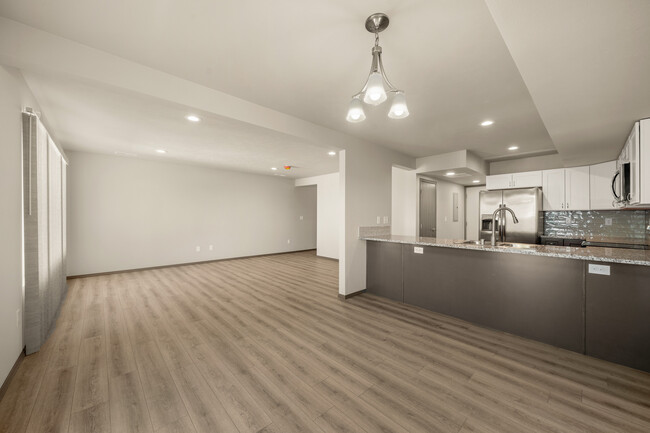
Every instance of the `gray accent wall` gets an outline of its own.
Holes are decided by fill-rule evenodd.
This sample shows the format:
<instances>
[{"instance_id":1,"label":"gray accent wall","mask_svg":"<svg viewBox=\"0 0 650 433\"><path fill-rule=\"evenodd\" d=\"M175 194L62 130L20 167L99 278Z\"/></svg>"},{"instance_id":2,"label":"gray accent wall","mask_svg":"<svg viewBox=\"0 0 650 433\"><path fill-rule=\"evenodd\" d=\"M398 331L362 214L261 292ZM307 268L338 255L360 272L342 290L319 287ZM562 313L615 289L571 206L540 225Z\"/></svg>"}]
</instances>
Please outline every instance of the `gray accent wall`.
<instances>
[{"instance_id":1,"label":"gray accent wall","mask_svg":"<svg viewBox=\"0 0 650 433\"><path fill-rule=\"evenodd\" d=\"M272 253L276 253L316 248L316 188L295 187L293 179L228 171L194 165L166 162L162 156L158 161L81 152L67 152L70 162L68 169L68 275L79 275Z\"/></svg>"}]
</instances>

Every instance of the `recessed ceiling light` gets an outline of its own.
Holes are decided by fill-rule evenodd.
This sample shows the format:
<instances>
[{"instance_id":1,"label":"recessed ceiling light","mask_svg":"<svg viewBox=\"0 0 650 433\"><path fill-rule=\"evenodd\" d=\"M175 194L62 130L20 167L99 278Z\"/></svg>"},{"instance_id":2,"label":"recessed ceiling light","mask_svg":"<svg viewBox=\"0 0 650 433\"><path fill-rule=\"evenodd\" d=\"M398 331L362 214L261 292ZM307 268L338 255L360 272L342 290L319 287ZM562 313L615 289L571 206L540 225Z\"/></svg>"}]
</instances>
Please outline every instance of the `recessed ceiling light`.
<instances>
[{"instance_id":1,"label":"recessed ceiling light","mask_svg":"<svg viewBox=\"0 0 650 433\"><path fill-rule=\"evenodd\" d=\"M474 180L471 182L475 183L479 183L481 181L479 180Z\"/></svg>"},{"instance_id":2,"label":"recessed ceiling light","mask_svg":"<svg viewBox=\"0 0 650 433\"><path fill-rule=\"evenodd\" d=\"M452 176L456 174L455 172L451 171L450 171L446 173L446 176Z\"/></svg>"},{"instance_id":3,"label":"recessed ceiling light","mask_svg":"<svg viewBox=\"0 0 650 433\"><path fill-rule=\"evenodd\" d=\"M192 122L199 122L201 120L198 116L194 115L190 115L186 116L186 119Z\"/></svg>"},{"instance_id":4,"label":"recessed ceiling light","mask_svg":"<svg viewBox=\"0 0 650 433\"><path fill-rule=\"evenodd\" d=\"M165 154L168 152L165 150L161 149L157 149L156 152L161 154Z\"/></svg>"},{"instance_id":5,"label":"recessed ceiling light","mask_svg":"<svg viewBox=\"0 0 650 433\"><path fill-rule=\"evenodd\" d=\"M277 169L277 167L271 167L271 170L276 171Z\"/></svg>"},{"instance_id":6,"label":"recessed ceiling light","mask_svg":"<svg viewBox=\"0 0 650 433\"><path fill-rule=\"evenodd\" d=\"M328 155L333 156L337 155L336 154L336 152L335 151L332 151L328 152Z\"/></svg>"},{"instance_id":7,"label":"recessed ceiling light","mask_svg":"<svg viewBox=\"0 0 650 433\"><path fill-rule=\"evenodd\" d=\"M508 150L513 151L519 149L519 147L515 145L508 147Z\"/></svg>"},{"instance_id":8,"label":"recessed ceiling light","mask_svg":"<svg viewBox=\"0 0 650 433\"><path fill-rule=\"evenodd\" d=\"M481 123L481 126L489 126L493 124L495 122L491 120L486 120Z\"/></svg>"}]
</instances>

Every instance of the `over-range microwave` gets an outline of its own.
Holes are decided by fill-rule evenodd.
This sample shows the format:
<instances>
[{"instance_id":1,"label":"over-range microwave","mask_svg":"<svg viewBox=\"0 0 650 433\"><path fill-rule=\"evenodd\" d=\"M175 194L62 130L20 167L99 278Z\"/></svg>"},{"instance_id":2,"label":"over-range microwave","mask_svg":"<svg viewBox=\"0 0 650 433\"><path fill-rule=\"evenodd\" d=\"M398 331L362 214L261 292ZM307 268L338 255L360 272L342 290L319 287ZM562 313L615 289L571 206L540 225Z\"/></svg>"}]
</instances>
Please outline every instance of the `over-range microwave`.
<instances>
[{"instance_id":1,"label":"over-range microwave","mask_svg":"<svg viewBox=\"0 0 650 433\"><path fill-rule=\"evenodd\" d=\"M630 161L626 162L617 161L617 169L612 180L612 193L614 197L614 203L618 206L625 206L630 202L631 196L631 181L630 177L631 165Z\"/></svg>"},{"instance_id":2,"label":"over-range microwave","mask_svg":"<svg viewBox=\"0 0 650 433\"><path fill-rule=\"evenodd\" d=\"M633 127L617 160L617 170L612 180L612 191L614 198L614 205L621 208L642 206L648 203L648 193L650 189L650 137L646 136L650 131L650 119L643 119L634 123Z\"/></svg>"}]
</instances>

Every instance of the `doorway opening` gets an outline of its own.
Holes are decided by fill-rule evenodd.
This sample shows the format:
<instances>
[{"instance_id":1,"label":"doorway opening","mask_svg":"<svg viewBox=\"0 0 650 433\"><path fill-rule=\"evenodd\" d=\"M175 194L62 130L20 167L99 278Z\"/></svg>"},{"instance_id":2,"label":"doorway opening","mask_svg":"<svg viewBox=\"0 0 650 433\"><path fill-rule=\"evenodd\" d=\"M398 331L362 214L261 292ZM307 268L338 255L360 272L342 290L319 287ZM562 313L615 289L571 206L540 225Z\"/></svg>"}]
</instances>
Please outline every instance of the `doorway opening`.
<instances>
[{"instance_id":1,"label":"doorway opening","mask_svg":"<svg viewBox=\"0 0 650 433\"><path fill-rule=\"evenodd\" d=\"M424 237L436 237L436 213L437 185L435 181L423 178L419 178L419 236Z\"/></svg>"}]
</instances>

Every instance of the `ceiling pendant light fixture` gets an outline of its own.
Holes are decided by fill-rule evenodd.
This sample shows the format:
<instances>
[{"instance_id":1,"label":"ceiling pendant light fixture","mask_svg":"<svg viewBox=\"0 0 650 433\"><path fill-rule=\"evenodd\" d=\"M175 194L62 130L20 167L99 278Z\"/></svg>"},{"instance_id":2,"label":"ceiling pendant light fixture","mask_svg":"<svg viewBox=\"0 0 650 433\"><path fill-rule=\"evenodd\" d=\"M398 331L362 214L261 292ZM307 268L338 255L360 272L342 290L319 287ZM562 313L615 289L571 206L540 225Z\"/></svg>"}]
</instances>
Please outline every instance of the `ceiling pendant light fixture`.
<instances>
[{"instance_id":1,"label":"ceiling pendant light fixture","mask_svg":"<svg viewBox=\"0 0 650 433\"><path fill-rule=\"evenodd\" d=\"M362 122L366 117L363 108L362 101L367 104L376 106L387 100L389 93L393 95L393 101L388 116L394 119L399 119L407 117L409 113L404 92L398 89L390 83L385 73L381 57L382 49L379 45L379 33L386 29L389 23L389 17L382 13L377 13L370 16L366 21L365 26L368 31L375 34L375 44L371 51L372 55L371 69L367 80L361 91L354 95L350 103L346 120L353 123Z\"/></svg>"}]
</instances>

